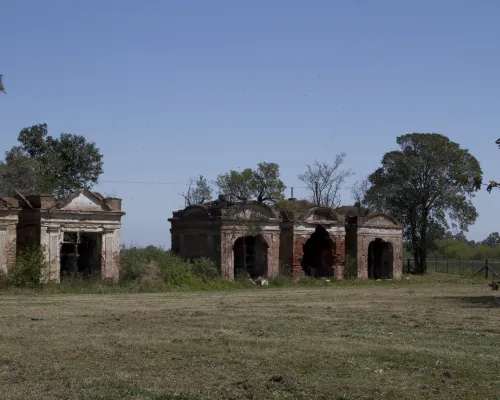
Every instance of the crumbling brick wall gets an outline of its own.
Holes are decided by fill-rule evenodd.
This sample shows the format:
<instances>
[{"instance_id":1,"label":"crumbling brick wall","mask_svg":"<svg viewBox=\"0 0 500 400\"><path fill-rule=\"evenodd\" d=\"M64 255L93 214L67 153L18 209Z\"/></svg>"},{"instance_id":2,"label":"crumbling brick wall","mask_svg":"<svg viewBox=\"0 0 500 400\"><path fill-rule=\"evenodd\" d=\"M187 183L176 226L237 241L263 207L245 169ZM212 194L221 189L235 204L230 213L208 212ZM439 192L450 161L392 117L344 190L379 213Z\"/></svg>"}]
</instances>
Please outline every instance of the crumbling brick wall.
<instances>
[{"instance_id":1,"label":"crumbling brick wall","mask_svg":"<svg viewBox=\"0 0 500 400\"><path fill-rule=\"evenodd\" d=\"M331 263L332 272L331 273L335 278L340 279L344 278L345 265L345 237L341 235L331 235L333 246L332 252L328 259ZM298 278L304 276L304 272L301 264L303 256L304 256L303 247L313 232L306 234L293 234L293 277Z\"/></svg>"}]
</instances>

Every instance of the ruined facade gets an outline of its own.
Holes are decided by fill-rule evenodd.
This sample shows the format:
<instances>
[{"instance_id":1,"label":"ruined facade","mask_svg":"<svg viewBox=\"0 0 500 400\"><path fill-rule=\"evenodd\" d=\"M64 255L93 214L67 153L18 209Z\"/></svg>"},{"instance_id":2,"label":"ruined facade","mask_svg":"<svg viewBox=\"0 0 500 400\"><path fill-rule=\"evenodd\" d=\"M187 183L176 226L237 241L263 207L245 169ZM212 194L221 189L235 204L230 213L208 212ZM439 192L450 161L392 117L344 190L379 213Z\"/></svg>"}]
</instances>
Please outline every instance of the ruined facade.
<instances>
[{"instance_id":1,"label":"ruined facade","mask_svg":"<svg viewBox=\"0 0 500 400\"><path fill-rule=\"evenodd\" d=\"M334 277L340 279L346 275L346 255L350 256L357 264L355 275L360 278L380 279L398 277L402 274L402 226L390 216L379 214L357 216L335 212L331 209L315 207L279 210L260 203L230 204L222 197L217 201L199 205L192 205L175 212L169 220L171 224L172 251L186 259L205 257L213 260L220 266L221 276L232 281L239 272L247 272L252 277L262 276L273 277L283 272L298 277L306 275L320 277ZM288 203L293 205L295 200L291 199Z\"/></svg>"},{"instance_id":2,"label":"ruined facade","mask_svg":"<svg viewBox=\"0 0 500 400\"><path fill-rule=\"evenodd\" d=\"M6 273L8 268L15 263L17 247L16 244L16 232L20 207L18 200L14 198L1 197L0 200L0 272Z\"/></svg>"},{"instance_id":3,"label":"ruined facade","mask_svg":"<svg viewBox=\"0 0 500 400\"><path fill-rule=\"evenodd\" d=\"M0 228L0 266L6 271L15 261L15 257L28 249L42 245L49 268L46 272L45 281L59 282L66 277L77 277L99 276L105 279L118 280L120 267L120 241L121 219L125 213L121 211L121 199L105 198L99 194L82 189L61 200L57 200L52 196L29 196L17 199L10 199L11 210L0 207L0 226L6 228Z\"/></svg>"}]
</instances>

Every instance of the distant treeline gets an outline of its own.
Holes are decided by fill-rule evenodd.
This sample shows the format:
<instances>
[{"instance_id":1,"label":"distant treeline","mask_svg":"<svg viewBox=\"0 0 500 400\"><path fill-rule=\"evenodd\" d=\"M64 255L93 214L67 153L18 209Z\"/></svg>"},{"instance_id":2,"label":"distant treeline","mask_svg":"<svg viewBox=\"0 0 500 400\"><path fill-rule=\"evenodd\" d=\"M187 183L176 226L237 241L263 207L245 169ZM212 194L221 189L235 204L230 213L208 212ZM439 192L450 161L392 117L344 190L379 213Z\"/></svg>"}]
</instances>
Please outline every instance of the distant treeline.
<instances>
[{"instance_id":1,"label":"distant treeline","mask_svg":"<svg viewBox=\"0 0 500 400\"><path fill-rule=\"evenodd\" d=\"M429 260L439 259L464 260L483 260L488 259L493 260L497 259L500 260L500 234L497 232L491 233L485 240L481 241L468 240L462 232L456 235L448 233L442 239L435 241L435 245L429 254ZM411 258L410 254L405 252L404 258Z\"/></svg>"}]
</instances>

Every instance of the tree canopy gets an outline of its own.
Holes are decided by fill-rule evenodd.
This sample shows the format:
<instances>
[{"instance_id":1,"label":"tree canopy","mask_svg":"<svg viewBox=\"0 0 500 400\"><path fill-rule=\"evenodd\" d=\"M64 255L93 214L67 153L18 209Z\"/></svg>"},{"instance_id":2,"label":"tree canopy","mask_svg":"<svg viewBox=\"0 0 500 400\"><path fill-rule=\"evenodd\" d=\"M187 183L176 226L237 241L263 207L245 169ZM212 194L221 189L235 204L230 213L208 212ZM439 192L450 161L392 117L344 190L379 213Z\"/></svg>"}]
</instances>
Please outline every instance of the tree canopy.
<instances>
[{"instance_id":1,"label":"tree canopy","mask_svg":"<svg viewBox=\"0 0 500 400\"><path fill-rule=\"evenodd\" d=\"M312 165L307 165L306 171L302 174L297 175L299 180L306 184L311 194L311 199L314 205L324 207L335 208L340 205L340 190L346 179L354 173L350 169L341 169L345 161L346 153L339 153L332 163L314 161L316 162Z\"/></svg>"},{"instance_id":2,"label":"tree canopy","mask_svg":"<svg viewBox=\"0 0 500 400\"><path fill-rule=\"evenodd\" d=\"M427 251L434 245L436 239L442 237L450 222L453 227L458 227L464 231L475 221L478 215L471 201L482 180L482 172L478 160L465 149L461 149L459 145L442 134L434 134L413 133L400 136L396 140L401 150L392 151L385 154L382 160L382 166L369 176L370 187L367 192L364 202L372 209L391 214L403 223L404 229L405 245L411 252L414 258L416 270L420 272L426 272Z\"/></svg>"},{"instance_id":3,"label":"tree canopy","mask_svg":"<svg viewBox=\"0 0 500 400\"><path fill-rule=\"evenodd\" d=\"M190 181L187 192L181 194L185 200L185 205L188 206L194 204L201 204L212 199L212 189L209 184L207 180L203 175L199 175L198 178L191 178Z\"/></svg>"},{"instance_id":4,"label":"tree canopy","mask_svg":"<svg viewBox=\"0 0 500 400\"><path fill-rule=\"evenodd\" d=\"M286 186L280 178L279 165L275 163L262 162L257 165L257 169L247 168L240 172L232 170L227 173L218 175L215 183L220 193L228 196L230 200L235 201L244 202L252 200L256 200L259 202L277 202L283 199Z\"/></svg>"},{"instance_id":5,"label":"tree canopy","mask_svg":"<svg viewBox=\"0 0 500 400\"><path fill-rule=\"evenodd\" d=\"M0 190L3 194L10 195L18 191L26 195L33 194L53 194L59 198L67 195L76 189L83 188L90 189L98 180L103 171L103 157L99 150L94 143L87 142L83 136L63 132L58 139L48 135L47 124L39 124L22 129L18 136L19 145L6 152L5 161L0 163Z\"/></svg>"}]
</instances>

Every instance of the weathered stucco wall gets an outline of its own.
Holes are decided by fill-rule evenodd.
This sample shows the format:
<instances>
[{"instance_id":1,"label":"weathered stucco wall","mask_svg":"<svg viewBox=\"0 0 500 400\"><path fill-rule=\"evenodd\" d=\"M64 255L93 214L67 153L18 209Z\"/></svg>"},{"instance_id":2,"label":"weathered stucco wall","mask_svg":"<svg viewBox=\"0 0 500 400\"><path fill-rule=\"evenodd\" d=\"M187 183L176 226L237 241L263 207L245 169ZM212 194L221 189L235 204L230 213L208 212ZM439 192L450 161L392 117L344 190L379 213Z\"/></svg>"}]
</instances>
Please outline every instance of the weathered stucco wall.
<instances>
[{"instance_id":1,"label":"weathered stucco wall","mask_svg":"<svg viewBox=\"0 0 500 400\"><path fill-rule=\"evenodd\" d=\"M256 234L261 235L267 244L267 277L274 277L279 275L280 253L280 231L278 226L263 226L259 228L259 233L255 232L249 233L248 229L244 226L222 226L220 238L220 265L222 277L229 280L234 280L234 244L238 238L250 235L256 236Z\"/></svg>"},{"instance_id":2,"label":"weathered stucco wall","mask_svg":"<svg viewBox=\"0 0 500 400\"><path fill-rule=\"evenodd\" d=\"M368 278L368 251L370 243L378 239L380 239L391 244L393 251L393 270L392 274L393 278L397 278L401 277L403 270L402 249L403 241L402 232L400 229L388 228L364 227L358 228L357 239L358 246L357 257L357 274L358 278Z\"/></svg>"},{"instance_id":3,"label":"weathered stucco wall","mask_svg":"<svg viewBox=\"0 0 500 400\"><path fill-rule=\"evenodd\" d=\"M15 263L17 250L17 227L19 210L18 205L13 199L2 198L0 204L0 271L6 273L11 266Z\"/></svg>"},{"instance_id":4,"label":"weathered stucco wall","mask_svg":"<svg viewBox=\"0 0 500 400\"><path fill-rule=\"evenodd\" d=\"M17 245L16 223L14 222L14 218L0 218L0 270L6 273L8 270L16 261ZM17 220L17 215L15 217Z\"/></svg>"},{"instance_id":5,"label":"weathered stucco wall","mask_svg":"<svg viewBox=\"0 0 500 400\"><path fill-rule=\"evenodd\" d=\"M47 281L60 282L61 272L61 260L60 256L64 232L74 232L97 233L101 235L101 278L118 281L120 272L120 238L121 226L116 220L114 224L104 220L98 221L94 220L94 223L82 222L80 213L67 213L53 218L46 218L42 217L40 229L40 243L44 248L46 261L50 264L45 278Z\"/></svg>"}]
</instances>

